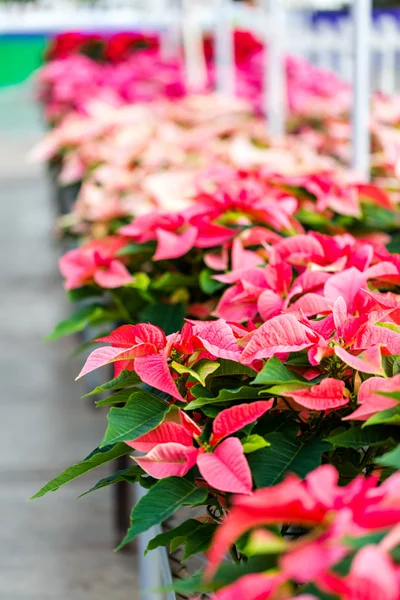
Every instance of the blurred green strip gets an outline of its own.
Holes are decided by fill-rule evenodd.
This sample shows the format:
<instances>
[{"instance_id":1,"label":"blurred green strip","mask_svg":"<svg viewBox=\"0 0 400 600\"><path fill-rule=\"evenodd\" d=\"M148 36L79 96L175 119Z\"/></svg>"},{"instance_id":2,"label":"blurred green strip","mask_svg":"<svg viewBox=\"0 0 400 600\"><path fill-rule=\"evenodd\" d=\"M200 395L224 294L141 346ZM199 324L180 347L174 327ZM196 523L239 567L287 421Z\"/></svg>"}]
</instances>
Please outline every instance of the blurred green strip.
<instances>
[{"instance_id":1,"label":"blurred green strip","mask_svg":"<svg viewBox=\"0 0 400 600\"><path fill-rule=\"evenodd\" d=\"M27 79L36 69L40 67L43 61L43 53L47 44L47 38L44 36L25 36L21 35L9 36L0 36L0 87L17 84Z\"/></svg>"}]
</instances>

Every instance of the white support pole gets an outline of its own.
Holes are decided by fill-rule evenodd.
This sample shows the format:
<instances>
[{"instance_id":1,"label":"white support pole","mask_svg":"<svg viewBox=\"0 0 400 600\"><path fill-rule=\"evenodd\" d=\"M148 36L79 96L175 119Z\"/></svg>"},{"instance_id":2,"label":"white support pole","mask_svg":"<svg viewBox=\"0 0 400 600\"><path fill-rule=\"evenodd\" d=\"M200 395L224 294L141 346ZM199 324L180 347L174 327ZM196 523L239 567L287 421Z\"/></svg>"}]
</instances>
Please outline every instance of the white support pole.
<instances>
[{"instance_id":1,"label":"white support pole","mask_svg":"<svg viewBox=\"0 0 400 600\"><path fill-rule=\"evenodd\" d=\"M285 0L263 0L265 12L266 30L264 38L266 49L266 57L264 65L264 111L268 121L268 130L271 135L278 136L282 136L285 131L285 123L287 99L285 58L286 18Z\"/></svg>"},{"instance_id":2,"label":"white support pole","mask_svg":"<svg viewBox=\"0 0 400 600\"><path fill-rule=\"evenodd\" d=\"M353 30L353 97L352 134L352 165L359 175L368 181L370 176L370 132L369 128L370 122L370 60L371 52L370 43L372 0L353 0L352 12Z\"/></svg>"},{"instance_id":3,"label":"white support pole","mask_svg":"<svg viewBox=\"0 0 400 600\"><path fill-rule=\"evenodd\" d=\"M140 600L176 600L176 594L172 591L160 592L161 587L171 586L173 582L166 549L162 548L152 551L145 555L148 544L152 538L161 533L161 527L152 527L151 529L140 534L137 538L137 560L139 576L139 596ZM135 494L135 503L139 502L145 495L146 493L137 482L134 486Z\"/></svg>"},{"instance_id":4,"label":"white support pole","mask_svg":"<svg viewBox=\"0 0 400 600\"><path fill-rule=\"evenodd\" d=\"M231 21L231 0L220 0L216 19L215 38L215 58L216 88L221 93L231 95L235 94L235 71L236 67L235 62L234 34Z\"/></svg>"},{"instance_id":5,"label":"white support pole","mask_svg":"<svg viewBox=\"0 0 400 600\"><path fill-rule=\"evenodd\" d=\"M185 62L186 78L188 89L193 92L205 90L207 79L207 68L204 54L202 25L199 21L199 13L197 5L191 0L182 0L182 32Z\"/></svg>"},{"instance_id":6,"label":"white support pole","mask_svg":"<svg viewBox=\"0 0 400 600\"><path fill-rule=\"evenodd\" d=\"M180 54L182 34L181 36L180 9L179 0L175 0L161 9L167 12L165 20L165 29L161 32L160 39L160 45L161 57L166 60L178 58Z\"/></svg>"}]
</instances>

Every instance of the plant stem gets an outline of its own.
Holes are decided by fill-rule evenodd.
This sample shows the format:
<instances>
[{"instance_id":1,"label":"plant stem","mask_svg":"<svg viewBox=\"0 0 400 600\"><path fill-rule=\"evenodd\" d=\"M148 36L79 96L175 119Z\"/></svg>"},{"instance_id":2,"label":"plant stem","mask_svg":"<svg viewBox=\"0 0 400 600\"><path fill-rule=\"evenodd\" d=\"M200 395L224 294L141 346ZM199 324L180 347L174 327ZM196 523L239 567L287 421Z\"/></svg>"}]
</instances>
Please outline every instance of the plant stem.
<instances>
[{"instance_id":1,"label":"plant stem","mask_svg":"<svg viewBox=\"0 0 400 600\"><path fill-rule=\"evenodd\" d=\"M236 564L240 564L240 559L237 553L237 550L235 545L230 548L230 554L233 559L235 563Z\"/></svg>"},{"instance_id":2,"label":"plant stem","mask_svg":"<svg viewBox=\"0 0 400 600\"><path fill-rule=\"evenodd\" d=\"M374 450L373 447L369 447L364 456L362 460L360 465L360 469L366 468L368 467L368 463Z\"/></svg>"}]
</instances>

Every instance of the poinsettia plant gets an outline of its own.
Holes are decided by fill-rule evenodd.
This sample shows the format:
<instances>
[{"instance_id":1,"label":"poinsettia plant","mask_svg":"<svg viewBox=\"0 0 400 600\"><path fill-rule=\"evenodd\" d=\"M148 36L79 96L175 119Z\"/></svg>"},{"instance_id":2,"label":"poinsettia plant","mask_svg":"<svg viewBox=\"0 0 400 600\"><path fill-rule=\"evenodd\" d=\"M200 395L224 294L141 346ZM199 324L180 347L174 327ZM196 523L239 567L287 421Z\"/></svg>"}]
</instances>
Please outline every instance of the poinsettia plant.
<instances>
[{"instance_id":1,"label":"poinsettia plant","mask_svg":"<svg viewBox=\"0 0 400 600\"><path fill-rule=\"evenodd\" d=\"M60 36L55 45L55 58L46 65L39 75L39 95L45 107L45 114L50 123L57 123L75 111L81 115L87 113L89 102L96 98L114 106L128 105L133 103L159 101L166 98L181 99L187 94L184 68L180 57L166 61L159 50L157 39L150 35L120 33L108 39L72 33ZM287 129L316 154L333 157L337 165L349 165L351 156L350 128L351 86L332 72L315 67L305 60L292 56L286 56L288 120ZM397 98L379 93L373 93L371 108L371 175L380 186L398 194L398 139L397 132L399 117ZM262 42L248 31L234 31L236 55L236 95L247 100L252 106L252 113L260 114L264 105L264 59L265 49ZM205 50L208 77L207 90L214 88L215 71L212 60L212 44L207 43ZM255 155L264 143L261 124L251 135L250 153ZM106 62L100 63L84 55L87 48L100 55ZM145 51L136 52L145 46Z\"/></svg>"},{"instance_id":2,"label":"poinsettia plant","mask_svg":"<svg viewBox=\"0 0 400 600\"><path fill-rule=\"evenodd\" d=\"M121 546L168 518L184 504L195 508L190 519L151 540L148 550L164 545L185 546L184 557L206 551L210 562L205 571L176 586L189 593L215 592L216 600L285 598L359 600L396 600L399 596L399 530L400 494L398 437L400 386L400 255L394 253L388 234L398 229L397 186L392 180L398 159L390 131L396 121L387 98L374 98L374 174L381 186L365 184L338 165L347 161L349 87L326 74L317 78L314 69L288 58L289 92L296 136L277 142L267 138L262 121L241 102L228 103L212 95L186 96L175 102L165 101L180 78L180 64L160 66L157 86L142 86L156 60L143 52L132 75L129 60L111 68L75 55L80 67L62 89L57 61L43 74L46 95L54 115L67 114L38 150L58 163L64 183L83 182L69 227L80 243L61 258L60 267L71 300L84 302L78 312L57 327L52 338L95 325L105 330L78 377L104 367L114 367L114 378L88 395L109 394L95 405L110 406L105 437L88 457L53 479L35 495L40 496L95 468L130 453L132 466L100 480L88 493L121 481L138 482L149 491L132 510L131 525ZM247 71L260 63L260 48L251 46L238 61L246 94L258 87ZM84 87L95 68L92 90ZM146 98L151 105L128 103ZM309 94L300 93L312 80Z\"/></svg>"},{"instance_id":3,"label":"poinsettia plant","mask_svg":"<svg viewBox=\"0 0 400 600\"><path fill-rule=\"evenodd\" d=\"M213 597L217 600L233 600L240 597L250 600L271 598L282 600L294 597L305 600L321 598L364 599L385 598L392 600L398 599L400 589L398 575L400 562L399 549L399 474L392 475L378 487L379 475L359 475L346 485L339 484L337 472L333 466L326 464L308 473L304 481L295 476L287 476L283 482L257 491L250 497L236 496L228 516L218 529L209 556L210 560L205 579L211 589L220 589ZM231 545L241 538L240 555L249 559L241 569L220 569L213 584L210 580L216 572L224 554ZM200 589L198 580L186 583L186 588ZM283 530L291 534L282 536Z\"/></svg>"},{"instance_id":4,"label":"poinsettia plant","mask_svg":"<svg viewBox=\"0 0 400 600\"><path fill-rule=\"evenodd\" d=\"M114 108L100 98L84 105L88 114L72 113L37 146L32 156L37 159L48 160L60 166L59 179L60 185L82 184L72 215L63 224L74 235L98 237L114 231L121 220L132 218L154 208L179 210L197 195L198 179L206 180L211 189L228 186L228 194L234 185L243 186L246 178L247 194L275 197L278 189L295 198L298 217L304 226L331 231L334 227L349 230L390 231L398 227L397 197L394 190L380 179L381 188L360 183L355 176L345 171L331 158L316 152L297 135L278 141L268 138L263 120L251 113L251 106L241 100L229 101L212 94L199 96L189 95L179 101L154 101L150 104L137 104Z\"/></svg>"},{"instance_id":5,"label":"poinsettia plant","mask_svg":"<svg viewBox=\"0 0 400 600\"><path fill-rule=\"evenodd\" d=\"M231 181L212 193L200 190L192 205L178 214L169 214L158 210L139 217L110 236L89 242L66 253L60 260L60 270L65 279L65 286L74 301L83 298L92 300L56 328L52 338L78 331L88 324L104 324L115 322L133 323L142 318L163 326L166 309L171 318L167 333L180 326L185 314L206 319L210 314L236 321L274 316L285 310L294 313L302 310L307 317L327 311L335 295L334 280L341 286L339 273L353 267L356 271L355 280L361 285L370 280L383 280L387 287L398 282L398 256L390 254L379 241L379 235L368 239L356 239L349 234L332 236L310 232L306 234L300 221L296 218L299 201L284 190L266 182L255 185L255 180L244 178L238 183L234 178L235 172L230 172ZM330 283L333 271L337 275Z\"/></svg>"},{"instance_id":6,"label":"poinsettia plant","mask_svg":"<svg viewBox=\"0 0 400 600\"><path fill-rule=\"evenodd\" d=\"M344 599L363 570L363 558L379 557L392 581L396 572L391 552L393 534L386 532L395 522L399 514L398 476L389 476L398 466L398 437L400 382L397 366L400 354L399 307L393 292L378 292L380 277L389 285L397 285L398 277L389 260L369 267L365 245L352 259L362 258L365 271L352 266L339 273L328 273L323 297L329 299L326 306L316 308L307 316L301 309L269 317L260 327L250 321L245 325L226 321L187 321L182 330L169 336L152 324L124 325L96 342L111 344L93 350L79 376L84 375L102 366L114 364L115 378L93 392L116 391L98 405L113 404L108 415L108 427L101 445L89 458L78 465L82 473L122 453L137 451L135 466L99 482L94 490L126 477L128 481L141 481L150 491L133 509L131 526L122 545L131 541L140 533L165 519L183 504L205 507L204 518L183 523L179 528L150 542L151 548L178 538L182 545L199 538L206 551L216 530L215 545L211 546L211 566L204 578L192 580L193 591L222 587L220 578L212 584L206 583L228 547L238 564L230 576L235 583L217 597L230 598L253 581L262 598L278 591L284 599L289 586L313 585L313 592L318 598L320 588ZM76 474L76 465L42 488L39 495L58 488ZM253 555L257 556L255 571L268 573L247 578L247 567L254 564ZM324 556L306 569L298 566L315 554ZM275 488L289 473L306 479L306 485L292 478ZM282 528L258 532L257 528L279 524ZM240 495L230 513L231 493ZM337 487L336 478L341 485L350 482L349 489ZM307 251L303 237L297 247ZM361 548L351 564L346 560ZM297 256L293 247L286 260ZM243 535L254 528L251 538Z\"/></svg>"}]
</instances>

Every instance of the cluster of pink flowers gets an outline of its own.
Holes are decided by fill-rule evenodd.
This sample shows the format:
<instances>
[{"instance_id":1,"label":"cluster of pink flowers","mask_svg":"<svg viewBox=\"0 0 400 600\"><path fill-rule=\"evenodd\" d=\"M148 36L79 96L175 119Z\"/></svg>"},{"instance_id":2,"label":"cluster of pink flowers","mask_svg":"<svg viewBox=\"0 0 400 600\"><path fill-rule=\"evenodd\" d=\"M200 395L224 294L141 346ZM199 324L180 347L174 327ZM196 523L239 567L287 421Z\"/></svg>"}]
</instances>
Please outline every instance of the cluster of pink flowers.
<instances>
[{"instance_id":1,"label":"cluster of pink flowers","mask_svg":"<svg viewBox=\"0 0 400 600\"><path fill-rule=\"evenodd\" d=\"M239 570L236 581L216 592L215 600L290 598L299 590L299 598L320 598L318 590L344 600L383 598L397 600L400 592L399 565L394 551L399 542L398 520L400 512L398 472L378 486L379 475L355 477L347 487L338 486L338 472L329 464L308 473L305 481L290 475L279 485L258 490L257 462L250 458L270 445L268 434L261 436L263 419L268 415L283 429L282 439L300 449L309 437L325 435L327 443L342 446L335 433L340 422L353 424L343 431L353 432L355 449L369 443L368 435L363 442L361 425L390 422L398 414L399 374L394 369L389 377L386 364L394 364L400 354L400 316L398 295L377 291L400 283L399 255L391 255L380 245L357 241L348 234L331 238L313 233L285 238L265 248L270 261L265 267L251 266L256 255L237 244L232 253L242 258L241 282L247 294L245 275L258 273L266 285L264 303L272 310L261 325L240 313L247 326L222 319L211 321L188 320L181 331L168 336L152 324L124 325L95 342L111 344L94 349L78 377L112 363L116 379L133 370L144 384L169 396L170 410L161 423L135 439L124 442L142 455L133 457L142 470L156 480L186 477L190 471L200 489L206 487L222 509L227 510L227 493L239 493L217 531L209 552L210 561L203 586L215 573L226 551L246 532L252 532L245 548L240 546L243 556L265 555L265 568L242 577ZM303 528L301 537L292 542L269 528L284 523ZM219 370L229 367L233 388L226 392L217 385ZM285 311L280 293L290 295L290 287L297 299L297 309ZM301 429L294 437L283 430L293 414ZM386 448L393 447L389 431L380 430L377 439ZM316 595L301 594L301 589L312 583ZM267 569L269 555L276 555L276 567ZM233 311L244 308L231 303ZM257 422L257 435L250 435Z\"/></svg>"},{"instance_id":2,"label":"cluster of pink flowers","mask_svg":"<svg viewBox=\"0 0 400 600\"><path fill-rule=\"evenodd\" d=\"M165 518L170 493L173 508L185 504L208 506L194 527L204 529L195 546L208 551L209 564L201 580L194 578L191 592L213 591L217 600L271 600L331 598L343 600L396 600L400 599L399 533L400 495L398 434L400 386L400 255L389 250L390 233L399 229L398 116L395 100L377 96L373 104L373 184L365 184L347 169L349 86L299 60L287 59L292 134L280 140L268 139L263 121L254 108L260 100L262 47L246 36L237 36L238 99L224 98L214 94L185 94L180 62L163 64L155 47L113 65L83 57L80 42L74 55L50 62L42 74L42 97L58 122L35 152L59 167L62 183L82 182L68 226L82 243L61 257L60 269L71 297L90 299L78 316L61 324L64 334L92 322L114 331L94 341L100 345L90 354L79 377L113 364L115 379L94 391L116 391L104 440L96 452L134 452L136 465L126 476L146 484L150 494L134 508L126 543L140 533L151 515L149 527ZM160 539L184 545L194 531L190 521ZM229 548L238 566L229 565L226 577L221 561ZM74 74L61 78L69 64L79 65ZM125 477L118 473L94 489ZM326 129L313 128L313 119ZM210 60L212 45L205 43ZM242 98L252 96L252 106Z\"/></svg>"},{"instance_id":3,"label":"cluster of pink flowers","mask_svg":"<svg viewBox=\"0 0 400 600\"><path fill-rule=\"evenodd\" d=\"M120 287L128 283L132 280L132 276L126 268L123 261L118 258L118 252L126 246L124 239L118 236L108 236L99 240L93 240L81 248L74 249L65 254L60 261L60 271L65 279L65 289L69 290L81 287L87 284L95 283L102 288L109 289Z\"/></svg>"},{"instance_id":4,"label":"cluster of pink flowers","mask_svg":"<svg viewBox=\"0 0 400 600\"><path fill-rule=\"evenodd\" d=\"M365 421L379 412L396 407L397 401L380 394L396 391L400 388L400 375L395 375L388 379L383 366L383 358L400 355L399 311L398 300L391 293L381 294L367 290L367 275L352 267L338 276L334 275L328 288L332 296L322 309L316 305L311 312L318 318L308 319L302 311L297 314L280 314L269 318L258 328L251 322L246 326L221 319L214 321L188 321L181 332L166 337L160 329L150 324L124 325L110 335L96 341L112 343L110 347L101 347L92 352L80 374L82 376L104 365L115 363L115 377L125 370L135 370L143 382L168 394L177 401L186 402L193 398L190 381L182 388L188 373L204 360L228 359L251 368L255 374L263 369L265 359L276 357L284 364L292 353L304 355L304 366L299 366L293 371L300 378L277 390L278 396L289 400L292 408L308 418L310 412L344 409L343 419ZM214 443L254 421L266 411L273 408L273 401L236 406L221 412L217 417L219 429L214 421L210 444ZM194 464L177 461L178 472L156 452L140 464L153 476L184 475ZM150 449L177 441L168 438L169 428L165 431L162 427L145 437ZM345 384L353 385L355 372L368 374L368 378L358 384L357 397L351 401L351 389L346 389ZM232 489L227 479L214 486L224 491L243 492L243 487ZM188 449L185 445L179 447L180 456L194 457L191 442ZM281 401L274 406L279 412L287 410L287 406ZM251 479L247 478L247 492L251 491ZM139 450L144 446L132 445ZM183 375L182 382L177 374ZM399 278L397 267L395 277Z\"/></svg>"},{"instance_id":5,"label":"cluster of pink flowers","mask_svg":"<svg viewBox=\"0 0 400 600\"><path fill-rule=\"evenodd\" d=\"M192 192L197 174L203 169L216 162L230 162L231 142L246 126L250 129L257 124L255 120L247 124L249 108L243 101L224 98L212 95L188 96L182 99L179 104L165 99L149 104L140 103L118 108L96 100L88 105L88 115L71 114L57 127L50 131L34 151L34 159L53 160L62 153L60 180L63 185L83 180L74 210L74 222L76 227L85 229L85 223L108 223L118 217L142 214L156 207L178 211L189 203L185 200Z\"/></svg>"},{"instance_id":6,"label":"cluster of pink flowers","mask_svg":"<svg viewBox=\"0 0 400 600\"><path fill-rule=\"evenodd\" d=\"M276 486L255 492L251 497L236 496L228 517L219 529L209 555L210 561L208 571L209 576L213 573L231 544L248 530L253 530L248 545L255 548L258 553L276 551L280 554L279 570L269 573L256 573L245 576L216 594L214 600L234 600L238 598L249 600L264 600L271 598L282 600L294 597L304 600L316 600L321 596L312 594L293 594L293 588L286 585L291 581L301 585L314 582L317 591L347 600L374 600L378 598L388 600L398 600L400 593L399 567L391 553L398 545L400 538L399 520L400 514L399 496L400 490L400 478L398 473L393 475L377 488L378 477L356 477L347 487L338 486L338 474L331 465L325 465L308 474L304 482L294 476L287 477L284 482ZM295 542L285 541L264 527L283 523L289 523L307 528L307 535ZM347 557L351 557L351 565L347 575L334 570ZM354 555L354 541L362 537L369 541ZM374 543L373 538L378 532L379 543ZM395 528L390 532L386 531L391 527Z\"/></svg>"},{"instance_id":7,"label":"cluster of pink flowers","mask_svg":"<svg viewBox=\"0 0 400 600\"><path fill-rule=\"evenodd\" d=\"M308 474L304 483L293 475L277 486L254 491L258 463L248 459L269 443L269 435L250 435L254 425L268 415L283 427L294 414L302 426L297 438L281 433L293 445L317 433L322 425L328 442L342 446L336 439L337 424L351 422L354 439L363 431L358 422L371 426L387 413L388 422L397 413L400 375L387 373L387 362L400 356L399 298L391 292L377 292L377 288L399 284L398 256L384 252L384 260L375 261L382 247L356 242L339 250L334 238L312 234L283 239L276 245L289 251L274 273L274 261L265 267L270 282L289 282L293 278L291 260L305 268L292 284L315 280L315 289L324 288L326 303L308 301L309 315L300 310L268 317L260 327L249 320L246 326L221 319L214 321L188 321L180 332L166 336L159 328L149 324L124 325L96 342L112 344L93 350L79 376L112 363L116 379L133 370L145 384L168 395L171 409L161 424L133 440L124 442L144 455L134 458L143 471L156 479L184 477L195 469L196 484L215 495L226 511L226 493L238 493L211 546L206 577L212 577L229 547L246 532L252 531L243 555L278 555L276 568L245 576L217 592L215 599L228 600L240 597L254 599L294 597L293 590L311 583L323 592L345 600L355 600L363 589L363 598L397 600L400 590L397 560L391 552L398 546L399 476L394 474L377 487L379 476L355 477L347 487L338 486L338 474L332 465L323 466ZM265 527L284 523L304 528L303 535L293 543ZM229 371L240 376L226 394L214 386L225 364L238 365ZM324 240L331 250L330 258L315 250ZM382 445L390 448L389 431L380 431ZM359 446L367 445L369 437L360 438ZM346 567L348 557L352 559L350 568ZM251 393L251 386L259 386Z\"/></svg>"},{"instance_id":8,"label":"cluster of pink flowers","mask_svg":"<svg viewBox=\"0 0 400 600\"><path fill-rule=\"evenodd\" d=\"M112 236L88 242L77 249L69 251L60 261L61 270L66 279L67 290L93 283L93 272L83 268L89 258L95 266L95 255L104 260L113 259L119 263L118 254L123 249L123 261L128 267L132 256L129 244L135 242L133 254L141 247L145 248L151 242L152 263L180 258L185 262L194 251L201 259L201 265L209 268L213 280L229 287L219 300L215 315L229 320L240 321L269 318L284 312L309 315L326 312L334 299L341 280L352 276L351 269L358 272L355 285L362 286L369 280L381 280L394 284L398 283L397 256L390 254L384 245L390 238L386 234L366 233L362 239L343 232L340 222L341 215L352 218L362 226L362 199L393 214L393 227L397 219L388 195L375 186L353 183L339 184L334 173L325 172L318 175L288 177L263 169L255 171L239 171L230 167L222 167L214 172L209 171L196 178L196 191L185 199L171 198L169 211L158 208L147 212L121 228ZM333 235L305 231L300 219L303 214L319 215L322 222ZM99 287L118 287L118 280L101 283L94 278ZM160 192L159 199L164 194L166 207L172 190ZM126 270L121 268L121 286L127 279ZM159 175L164 185L172 179ZM138 264L134 260L131 273L136 272ZM110 239L120 240L110 245Z\"/></svg>"},{"instance_id":9,"label":"cluster of pink flowers","mask_svg":"<svg viewBox=\"0 0 400 600\"><path fill-rule=\"evenodd\" d=\"M74 55L64 59L50 61L39 73L39 98L45 106L45 116L51 122L56 122L74 110L82 113L86 113L86 103L96 98L104 100L112 105L120 106L139 101L149 101L165 97L178 98L184 95L185 89L183 82L183 69L181 61L171 61L167 63L161 60L160 56L152 51L147 51L131 57L118 64L98 63L85 56L79 55Z\"/></svg>"},{"instance_id":10,"label":"cluster of pink flowers","mask_svg":"<svg viewBox=\"0 0 400 600\"><path fill-rule=\"evenodd\" d=\"M123 104L135 101L156 99L160 97L179 97L186 91L185 78L181 60L162 60L157 37L120 33L108 40L100 37L71 33L58 38L49 54L50 62L42 71L39 80L40 97L48 107L48 119L57 119L71 109L84 110L86 100L97 95ZM314 68L309 62L289 56L286 60L286 69L288 81L288 107L293 115L341 116L349 110L351 99L349 86L332 73ZM255 109L260 111L262 107L264 50L262 43L247 31L236 31L234 35L237 73L235 94L250 101ZM205 50L209 79L208 85L213 85L215 78L213 59L213 39L205 39ZM91 58L90 48L97 50L101 45L102 55Z\"/></svg>"},{"instance_id":11,"label":"cluster of pink flowers","mask_svg":"<svg viewBox=\"0 0 400 600\"><path fill-rule=\"evenodd\" d=\"M181 58L166 61L161 58L157 40L147 36L143 45L146 49L138 53L126 51L140 45L140 36L121 34L115 37L115 45L121 48L117 62L106 58L106 62L99 62L74 50L85 44L84 36L72 34L72 40L61 40L60 58L50 61L39 76L39 93L49 121L56 121L75 110L81 113L87 112L87 103L96 97L116 106L141 101L147 102L168 98L175 100L183 97L186 92L185 75ZM341 162L348 163L350 159L350 135L349 112L351 104L351 88L334 74L314 67L304 60L289 56L286 60L288 86L288 128L319 153L333 156ZM400 117L398 98L379 94L374 95L371 107L371 131L373 138L373 174L379 178L389 179L392 186L398 176L399 152L398 124ZM247 100L258 114L263 104L263 76L264 50L262 44L247 32L236 31L235 35L236 59L236 96ZM209 76L206 91L212 88L215 77L212 60L213 54L211 40L206 42ZM65 43L67 50L62 49Z\"/></svg>"},{"instance_id":12,"label":"cluster of pink flowers","mask_svg":"<svg viewBox=\"0 0 400 600\"><path fill-rule=\"evenodd\" d=\"M184 86L173 83L176 78L184 81L181 61L165 65L153 50L140 53L131 59L114 65L98 63L78 54L67 59L51 61L40 74L43 103L50 113L64 115L34 151L34 159L51 161L59 167L59 182L63 185L81 181L81 188L72 216L65 224L75 233L98 237L114 231L113 221L143 214L154 208L170 211L180 211L198 199L198 177L211 179L210 184L219 185L228 179L243 178L242 171L259 186L268 178L276 186L292 189L301 188L301 203L297 194L297 205L307 205L305 194L316 195L318 213L326 209L360 219L362 211L352 184L357 183L357 175L348 171L350 127L345 110L339 109L339 116L332 113L331 100L338 108L337 92L344 87L334 76L322 73L304 62L287 71L297 74L310 104L299 102L293 106L292 133L282 140L270 139L265 130L265 123L242 93L235 100L208 93L186 95ZM399 117L396 100L378 95L373 100L372 179L390 195L390 202L380 191L374 192L374 203L390 211L399 202ZM207 172L211 168L222 173L218 178ZM317 97L324 108L316 115ZM252 61L260 54L254 51L248 60ZM68 68L68 60L78 63ZM271 196L272 183L266 191ZM288 64L297 61L288 57ZM70 98L77 104L72 108ZM253 65L248 70L253 75Z\"/></svg>"}]
</instances>

